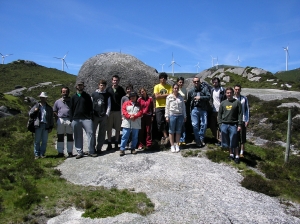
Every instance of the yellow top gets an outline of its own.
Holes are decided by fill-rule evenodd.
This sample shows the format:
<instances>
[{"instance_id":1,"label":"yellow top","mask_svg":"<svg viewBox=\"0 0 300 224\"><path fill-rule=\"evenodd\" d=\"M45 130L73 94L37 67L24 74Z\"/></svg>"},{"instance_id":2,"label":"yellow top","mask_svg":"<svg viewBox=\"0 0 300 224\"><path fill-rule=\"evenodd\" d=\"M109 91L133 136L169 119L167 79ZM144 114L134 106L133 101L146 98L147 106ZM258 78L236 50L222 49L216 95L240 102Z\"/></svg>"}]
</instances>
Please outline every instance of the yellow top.
<instances>
[{"instance_id":1,"label":"yellow top","mask_svg":"<svg viewBox=\"0 0 300 224\"><path fill-rule=\"evenodd\" d=\"M169 84L161 85L163 84L158 84L154 86L154 94L162 94L160 95L167 94L171 94L172 92L172 88ZM156 108L158 108L165 107L166 105L166 98L161 98L157 99L156 97Z\"/></svg>"}]
</instances>

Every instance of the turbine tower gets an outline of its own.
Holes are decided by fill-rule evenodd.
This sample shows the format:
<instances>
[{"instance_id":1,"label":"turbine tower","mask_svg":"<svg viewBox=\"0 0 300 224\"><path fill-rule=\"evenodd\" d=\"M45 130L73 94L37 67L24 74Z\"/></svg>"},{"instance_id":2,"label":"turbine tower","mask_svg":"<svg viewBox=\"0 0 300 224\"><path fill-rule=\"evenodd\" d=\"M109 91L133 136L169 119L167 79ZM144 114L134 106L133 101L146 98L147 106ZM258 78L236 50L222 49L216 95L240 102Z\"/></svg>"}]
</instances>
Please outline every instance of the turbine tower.
<instances>
[{"instance_id":1,"label":"turbine tower","mask_svg":"<svg viewBox=\"0 0 300 224\"><path fill-rule=\"evenodd\" d=\"M162 73L163 71L163 66L166 64L164 63L165 64L160 64L162 67Z\"/></svg>"},{"instance_id":2,"label":"turbine tower","mask_svg":"<svg viewBox=\"0 0 300 224\"><path fill-rule=\"evenodd\" d=\"M241 61L238 55L237 61L236 59L237 63L238 67L239 65L239 64Z\"/></svg>"},{"instance_id":3,"label":"turbine tower","mask_svg":"<svg viewBox=\"0 0 300 224\"><path fill-rule=\"evenodd\" d=\"M4 64L5 57L6 57L14 54L10 54L4 55L1 53L0 52L2 59L2 64Z\"/></svg>"},{"instance_id":4,"label":"turbine tower","mask_svg":"<svg viewBox=\"0 0 300 224\"><path fill-rule=\"evenodd\" d=\"M197 74L198 72L199 67L200 69L199 62L193 67L197 67Z\"/></svg>"},{"instance_id":5,"label":"turbine tower","mask_svg":"<svg viewBox=\"0 0 300 224\"><path fill-rule=\"evenodd\" d=\"M67 64L65 60L66 57L68 53L68 51L64 56L63 58L54 57L54 58L59 59L63 60L62 61L62 71L64 71L64 63L67 67L68 68Z\"/></svg>"},{"instance_id":6,"label":"turbine tower","mask_svg":"<svg viewBox=\"0 0 300 224\"><path fill-rule=\"evenodd\" d=\"M286 51L286 71L288 71L288 56L289 58L288 45L285 49L285 47L283 47L284 51Z\"/></svg>"},{"instance_id":7,"label":"turbine tower","mask_svg":"<svg viewBox=\"0 0 300 224\"><path fill-rule=\"evenodd\" d=\"M180 68L181 66L175 62L173 56L173 52L172 54L172 60L170 65L169 66L169 67L172 66L172 74L174 78L174 64L178 65Z\"/></svg>"},{"instance_id":8,"label":"turbine tower","mask_svg":"<svg viewBox=\"0 0 300 224\"><path fill-rule=\"evenodd\" d=\"M217 58L216 69L218 69L218 64L219 66L218 61L218 55L216 59L215 57L216 60Z\"/></svg>"},{"instance_id":9,"label":"turbine tower","mask_svg":"<svg viewBox=\"0 0 300 224\"><path fill-rule=\"evenodd\" d=\"M211 55L212 61L212 67L214 67L214 59L217 59L215 58L212 56Z\"/></svg>"}]
</instances>

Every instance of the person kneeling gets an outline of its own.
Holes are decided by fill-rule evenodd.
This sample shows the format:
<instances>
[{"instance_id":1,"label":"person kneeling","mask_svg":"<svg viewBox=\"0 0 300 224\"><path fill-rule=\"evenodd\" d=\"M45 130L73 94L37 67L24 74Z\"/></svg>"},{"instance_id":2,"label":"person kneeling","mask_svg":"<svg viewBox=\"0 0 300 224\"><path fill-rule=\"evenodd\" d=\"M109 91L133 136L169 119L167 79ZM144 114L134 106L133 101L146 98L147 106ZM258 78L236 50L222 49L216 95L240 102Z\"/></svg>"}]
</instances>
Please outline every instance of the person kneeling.
<instances>
[{"instance_id":1,"label":"person kneeling","mask_svg":"<svg viewBox=\"0 0 300 224\"><path fill-rule=\"evenodd\" d=\"M123 115L121 127L123 128L122 133L121 143L120 150L120 156L124 156L125 154L125 150L130 134L131 132L132 134L131 151L132 154L136 154L135 148L136 148L138 141L138 137L139 129L141 129L141 122L142 112L140 104L137 101L138 95L136 92L132 92L128 95L130 100L125 102L122 106L122 113Z\"/></svg>"}]
</instances>

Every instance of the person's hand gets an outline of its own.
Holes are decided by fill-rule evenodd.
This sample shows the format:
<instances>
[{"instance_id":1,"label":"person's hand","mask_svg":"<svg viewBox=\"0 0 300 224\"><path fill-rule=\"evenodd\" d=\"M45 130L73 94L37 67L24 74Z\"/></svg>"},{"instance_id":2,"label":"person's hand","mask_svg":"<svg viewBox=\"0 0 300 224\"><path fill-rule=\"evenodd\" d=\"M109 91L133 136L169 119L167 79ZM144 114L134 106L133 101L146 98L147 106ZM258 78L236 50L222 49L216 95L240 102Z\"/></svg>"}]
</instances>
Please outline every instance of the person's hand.
<instances>
[{"instance_id":1,"label":"person's hand","mask_svg":"<svg viewBox=\"0 0 300 224\"><path fill-rule=\"evenodd\" d=\"M200 100L200 96L196 96L195 95L194 100Z\"/></svg>"},{"instance_id":2,"label":"person's hand","mask_svg":"<svg viewBox=\"0 0 300 224\"><path fill-rule=\"evenodd\" d=\"M245 122L245 127L248 127L249 122Z\"/></svg>"},{"instance_id":3,"label":"person's hand","mask_svg":"<svg viewBox=\"0 0 300 224\"><path fill-rule=\"evenodd\" d=\"M237 131L241 131L241 127L239 125L237 128Z\"/></svg>"},{"instance_id":4,"label":"person's hand","mask_svg":"<svg viewBox=\"0 0 300 224\"><path fill-rule=\"evenodd\" d=\"M170 123L169 122L169 118L167 117L166 117L166 122Z\"/></svg>"}]
</instances>

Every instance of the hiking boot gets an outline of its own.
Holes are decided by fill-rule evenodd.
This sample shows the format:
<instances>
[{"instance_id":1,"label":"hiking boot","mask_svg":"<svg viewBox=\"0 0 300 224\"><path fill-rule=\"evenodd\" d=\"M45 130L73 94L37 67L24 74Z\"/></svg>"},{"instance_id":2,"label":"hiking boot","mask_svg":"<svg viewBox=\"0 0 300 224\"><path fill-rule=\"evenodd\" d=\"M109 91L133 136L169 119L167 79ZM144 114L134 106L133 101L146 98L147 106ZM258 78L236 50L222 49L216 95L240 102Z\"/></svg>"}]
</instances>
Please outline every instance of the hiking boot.
<instances>
[{"instance_id":1,"label":"hiking boot","mask_svg":"<svg viewBox=\"0 0 300 224\"><path fill-rule=\"evenodd\" d=\"M203 148L204 146L202 143L201 141L200 143L195 145L199 148Z\"/></svg>"},{"instance_id":2,"label":"hiking boot","mask_svg":"<svg viewBox=\"0 0 300 224\"><path fill-rule=\"evenodd\" d=\"M41 155L40 158L46 158L46 156L45 155Z\"/></svg>"},{"instance_id":3,"label":"hiking boot","mask_svg":"<svg viewBox=\"0 0 300 224\"><path fill-rule=\"evenodd\" d=\"M120 156L124 156L125 154L125 150L120 150Z\"/></svg>"},{"instance_id":4,"label":"hiking boot","mask_svg":"<svg viewBox=\"0 0 300 224\"><path fill-rule=\"evenodd\" d=\"M135 149L131 149L131 154L137 154L137 151Z\"/></svg>"},{"instance_id":5,"label":"hiking boot","mask_svg":"<svg viewBox=\"0 0 300 224\"><path fill-rule=\"evenodd\" d=\"M57 157L64 157L64 153L58 153Z\"/></svg>"},{"instance_id":6,"label":"hiking boot","mask_svg":"<svg viewBox=\"0 0 300 224\"><path fill-rule=\"evenodd\" d=\"M85 151L84 153L83 151L83 155L88 155L89 153Z\"/></svg>"},{"instance_id":7,"label":"hiking boot","mask_svg":"<svg viewBox=\"0 0 300 224\"><path fill-rule=\"evenodd\" d=\"M176 152L175 146L173 146L175 145L171 146L171 151L172 153Z\"/></svg>"},{"instance_id":8,"label":"hiking boot","mask_svg":"<svg viewBox=\"0 0 300 224\"><path fill-rule=\"evenodd\" d=\"M244 158L244 155L242 154L240 154L240 158Z\"/></svg>"},{"instance_id":9,"label":"hiking boot","mask_svg":"<svg viewBox=\"0 0 300 224\"><path fill-rule=\"evenodd\" d=\"M35 160L40 158L40 156L35 156Z\"/></svg>"},{"instance_id":10,"label":"hiking boot","mask_svg":"<svg viewBox=\"0 0 300 224\"><path fill-rule=\"evenodd\" d=\"M237 165L238 164L240 163L240 159L239 158L235 158L234 161Z\"/></svg>"},{"instance_id":11,"label":"hiking boot","mask_svg":"<svg viewBox=\"0 0 300 224\"><path fill-rule=\"evenodd\" d=\"M83 158L83 154L78 154L76 157L76 159L78 159Z\"/></svg>"},{"instance_id":12,"label":"hiking boot","mask_svg":"<svg viewBox=\"0 0 300 224\"><path fill-rule=\"evenodd\" d=\"M178 152L180 151L180 149L179 145L176 144L175 147L175 151Z\"/></svg>"},{"instance_id":13,"label":"hiking boot","mask_svg":"<svg viewBox=\"0 0 300 224\"><path fill-rule=\"evenodd\" d=\"M68 158L72 158L73 156L73 154L72 153L68 153L67 159Z\"/></svg>"},{"instance_id":14,"label":"hiking boot","mask_svg":"<svg viewBox=\"0 0 300 224\"><path fill-rule=\"evenodd\" d=\"M201 143L203 146L204 147L206 145L204 141L201 141Z\"/></svg>"},{"instance_id":15,"label":"hiking boot","mask_svg":"<svg viewBox=\"0 0 300 224\"><path fill-rule=\"evenodd\" d=\"M116 141L115 146L115 151L119 150L118 149L118 143Z\"/></svg>"},{"instance_id":16,"label":"hiking boot","mask_svg":"<svg viewBox=\"0 0 300 224\"><path fill-rule=\"evenodd\" d=\"M106 150L108 151L112 150L112 146L111 142L108 142L108 145Z\"/></svg>"},{"instance_id":17,"label":"hiking boot","mask_svg":"<svg viewBox=\"0 0 300 224\"><path fill-rule=\"evenodd\" d=\"M95 157L99 156L95 153L91 154L88 154L89 157Z\"/></svg>"}]
</instances>

